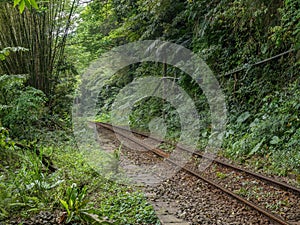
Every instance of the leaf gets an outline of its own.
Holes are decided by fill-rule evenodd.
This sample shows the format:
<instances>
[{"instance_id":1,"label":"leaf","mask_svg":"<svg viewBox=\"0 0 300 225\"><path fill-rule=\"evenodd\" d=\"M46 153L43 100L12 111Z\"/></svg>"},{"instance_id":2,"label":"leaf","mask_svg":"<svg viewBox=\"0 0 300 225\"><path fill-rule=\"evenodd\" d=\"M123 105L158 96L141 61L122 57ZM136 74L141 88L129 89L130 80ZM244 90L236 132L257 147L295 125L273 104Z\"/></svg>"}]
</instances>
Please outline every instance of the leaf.
<instances>
[{"instance_id":1,"label":"leaf","mask_svg":"<svg viewBox=\"0 0 300 225\"><path fill-rule=\"evenodd\" d=\"M300 41L296 43L295 46L295 50L300 50Z\"/></svg>"},{"instance_id":2,"label":"leaf","mask_svg":"<svg viewBox=\"0 0 300 225\"><path fill-rule=\"evenodd\" d=\"M261 142L260 142L253 148L249 154L250 155L254 154L258 151L265 140L265 138L263 138Z\"/></svg>"},{"instance_id":3,"label":"leaf","mask_svg":"<svg viewBox=\"0 0 300 225\"><path fill-rule=\"evenodd\" d=\"M21 1L22 0L14 0L14 7L16 7Z\"/></svg>"},{"instance_id":4,"label":"leaf","mask_svg":"<svg viewBox=\"0 0 300 225\"><path fill-rule=\"evenodd\" d=\"M270 144L275 145L279 143L281 141L279 137L277 136L273 136L271 142L270 140Z\"/></svg>"},{"instance_id":5,"label":"leaf","mask_svg":"<svg viewBox=\"0 0 300 225\"><path fill-rule=\"evenodd\" d=\"M264 54L266 53L268 49L268 45L267 44L263 44L261 47L261 51L263 55Z\"/></svg>"},{"instance_id":6,"label":"leaf","mask_svg":"<svg viewBox=\"0 0 300 225\"><path fill-rule=\"evenodd\" d=\"M12 203L8 205L12 207L18 206L22 207L26 206L26 203L25 203L15 202L17 203Z\"/></svg>"},{"instance_id":7,"label":"leaf","mask_svg":"<svg viewBox=\"0 0 300 225\"><path fill-rule=\"evenodd\" d=\"M1 213L0 214L0 219L2 215L3 218L4 217L10 216L9 215L9 214L5 209L1 207L0 209Z\"/></svg>"},{"instance_id":8,"label":"leaf","mask_svg":"<svg viewBox=\"0 0 300 225\"><path fill-rule=\"evenodd\" d=\"M50 186L50 190L51 189L57 186L65 181L66 180L58 180L58 181Z\"/></svg>"},{"instance_id":9,"label":"leaf","mask_svg":"<svg viewBox=\"0 0 300 225\"><path fill-rule=\"evenodd\" d=\"M67 224L70 223L74 216L74 212L71 212L68 217L66 221Z\"/></svg>"},{"instance_id":10,"label":"leaf","mask_svg":"<svg viewBox=\"0 0 300 225\"><path fill-rule=\"evenodd\" d=\"M89 217L89 222L94 223L92 222L97 222L99 224L113 224L113 223L109 221L104 219L100 219L99 216L99 215L94 214L82 211L81 213L84 214L88 219Z\"/></svg>"},{"instance_id":11,"label":"leaf","mask_svg":"<svg viewBox=\"0 0 300 225\"><path fill-rule=\"evenodd\" d=\"M26 7L29 8L31 7L31 3L30 0L24 0L25 2Z\"/></svg>"},{"instance_id":12,"label":"leaf","mask_svg":"<svg viewBox=\"0 0 300 225\"><path fill-rule=\"evenodd\" d=\"M31 4L33 8L38 9L39 8L35 0L30 0Z\"/></svg>"},{"instance_id":13,"label":"leaf","mask_svg":"<svg viewBox=\"0 0 300 225\"><path fill-rule=\"evenodd\" d=\"M68 215L70 214L69 206L68 206L67 202L61 199L60 200L60 201L63 206L67 211Z\"/></svg>"},{"instance_id":14,"label":"leaf","mask_svg":"<svg viewBox=\"0 0 300 225\"><path fill-rule=\"evenodd\" d=\"M237 123L242 123L247 120L250 116L250 113L247 111L243 113L237 118Z\"/></svg>"},{"instance_id":15,"label":"leaf","mask_svg":"<svg viewBox=\"0 0 300 225\"><path fill-rule=\"evenodd\" d=\"M6 51L3 52L5 53L3 53L6 57L10 55L10 53L7 49Z\"/></svg>"},{"instance_id":16,"label":"leaf","mask_svg":"<svg viewBox=\"0 0 300 225\"><path fill-rule=\"evenodd\" d=\"M25 9L25 5L28 8L32 7L36 9L38 9L38 6L35 0L14 0L14 6L15 8L18 4L19 6L20 13L22 13Z\"/></svg>"},{"instance_id":17,"label":"leaf","mask_svg":"<svg viewBox=\"0 0 300 225\"><path fill-rule=\"evenodd\" d=\"M69 199L69 204L71 209L73 209L74 203L75 202L71 199Z\"/></svg>"},{"instance_id":18,"label":"leaf","mask_svg":"<svg viewBox=\"0 0 300 225\"><path fill-rule=\"evenodd\" d=\"M19 5L19 10L21 14L22 14L25 9L25 2L26 1L22 0Z\"/></svg>"}]
</instances>

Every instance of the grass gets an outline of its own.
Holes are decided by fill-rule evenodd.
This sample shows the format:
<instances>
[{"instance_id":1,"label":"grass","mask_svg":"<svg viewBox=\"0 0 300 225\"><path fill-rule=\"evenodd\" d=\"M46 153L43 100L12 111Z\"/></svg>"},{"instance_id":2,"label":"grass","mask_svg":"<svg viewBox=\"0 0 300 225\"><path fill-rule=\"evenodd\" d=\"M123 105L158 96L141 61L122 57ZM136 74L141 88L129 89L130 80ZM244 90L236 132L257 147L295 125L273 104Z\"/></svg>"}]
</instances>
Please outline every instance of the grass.
<instances>
[{"instance_id":1,"label":"grass","mask_svg":"<svg viewBox=\"0 0 300 225\"><path fill-rule=\"evenodd\" d=\"M12 145L1 146L0 183L0 221L4 222L14 218L27 218L41 211L60 212L68 212L68 220L82 224L93 224L90 222L91 216L94 220L95 224L108 224L99 222L102 220L107 221L113 221L113 224L159 224L158 220L151 205L147 201L142 192L137 190L133 187L118 184L104 177L98 170L87 163L84 153L78 151L72 138L64 133L58 134L51 133L52 137L50 141L45 141L46 139L41 138L40 146L37 146L43 155L49 156L54 164L59 169L55 172L51 174L41 162L43 156L37 156L34 151L18 149Z\"/></svg>"}]
</instances>

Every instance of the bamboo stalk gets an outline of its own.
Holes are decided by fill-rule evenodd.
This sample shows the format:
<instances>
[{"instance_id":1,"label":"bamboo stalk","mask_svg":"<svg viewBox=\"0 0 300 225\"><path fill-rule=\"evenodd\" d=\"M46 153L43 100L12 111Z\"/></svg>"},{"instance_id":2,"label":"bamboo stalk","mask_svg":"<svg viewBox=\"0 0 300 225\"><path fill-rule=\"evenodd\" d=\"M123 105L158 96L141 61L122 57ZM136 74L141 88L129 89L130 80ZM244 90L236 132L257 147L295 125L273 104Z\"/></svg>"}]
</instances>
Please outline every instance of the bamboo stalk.
<instances>
[{"instance_id":1,"label":"bamboo stalk","mask_svg":"<svg viewBox=\"0 0 300 225\"><path fill-rule=\"evenodd\" d=\"M40 7L46 10L38 11L33 9L31 10L26 9L22 15L10 3L0 3L0 49L8 46L12 47L21 46L29 49L29 52L18 54L12 54L7 60L0 64L0 71L7 74L29 74L28 84L45 92L48 97L54 92L59 76L59 66L64 60L64 50L66 41L77 0L72 0L71 9L66 10L70 0L48 0L50 1L41 3Z\"/></svg>"}]
</instances>

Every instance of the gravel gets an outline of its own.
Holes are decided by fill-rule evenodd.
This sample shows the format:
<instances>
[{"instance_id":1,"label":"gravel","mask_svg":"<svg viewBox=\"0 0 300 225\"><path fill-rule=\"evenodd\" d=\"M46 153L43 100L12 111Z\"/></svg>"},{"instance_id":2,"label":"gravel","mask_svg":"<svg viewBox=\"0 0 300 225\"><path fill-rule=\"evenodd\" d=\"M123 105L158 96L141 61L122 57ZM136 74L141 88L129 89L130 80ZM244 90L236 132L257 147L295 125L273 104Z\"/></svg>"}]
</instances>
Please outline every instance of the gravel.
<instances>
[{"instance_id":1,"label":"gravel","mask_svg":"<svg viewBox=\"0 0 300 225\"><path fill-rule=\"evenodd\" d=\"M164 162L164 168L160 166L158 170L154 170L153 174L149 173L144 175L144 180L156 180L152 177L156 176L160 178L157 182L144 183L143 187L147 196L152 196L148 199L153 203L158 202L163 202L172 204L176 203L171 212L179 218L189 222L194 225L203 224L253 224L276 224L271 221L256 211L248 207L223 193L219 190L181 170L168 179L165 178L170 176L167 172L173 170L172 166ZM142 171L136 170L144 165L154 165L162 161L152 153L138 149L130 149L122 146L121 164L127 175L133 177ZM204 172L206 176L218 181L222 185L227 186L233 191L237 189L236 183L241 176L234 174L230 175L226 175L226 179L217 179L215 175L217 170L213 166ZM110 149L117 148L120 143L112 133L102 128L100 134L102 141L104 136L110 140ZM188 166L196 168L195 162L191 161ZM270 191L272 187L266 188L264 193ZM135 168L133 173L129 168ZM219 173L226 173L222 169ZM267 199L263 197L263 201ZM164 182L160 179L165 179ZM104 149L106 147L101 145Z\"/></svg>"}]
</instances>

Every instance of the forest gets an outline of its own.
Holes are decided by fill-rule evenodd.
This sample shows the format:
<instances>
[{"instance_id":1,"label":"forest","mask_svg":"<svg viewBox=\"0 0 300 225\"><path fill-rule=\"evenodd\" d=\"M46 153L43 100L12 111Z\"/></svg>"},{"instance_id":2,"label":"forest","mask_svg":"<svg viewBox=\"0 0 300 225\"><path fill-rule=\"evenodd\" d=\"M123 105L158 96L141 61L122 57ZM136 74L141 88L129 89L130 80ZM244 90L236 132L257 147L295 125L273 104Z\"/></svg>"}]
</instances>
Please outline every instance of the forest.
<instances>
[{"instance_id":1,"label":"forest","mask_svg":"<svg viewBox=\"0 0 300 225\"><path fill-rule=\"evenodd\" d=\"M73 130L74 105L79 102L81 107L87 110L89 106L84 104L84 96L91 95L96 91L96 114L88 119L103 122L112 122L111 111L122 90L136 80L151 77L162 79L167 77L172 84L180 86L193 102L198 113L200 126L197 148L204 149L213 133L211 110L204 92L193 78L180 69L165 62L139 62L120 69L101 84L104 88L95 90L93 76L82 76L102 55L117 47L140 41L149 40L172 43L190 50L207 64L217 80L224 95L227 113L226 126L218 155L271 176L288 177L300 186L300 42L300 4L299 0L152 0L90 0L86 1L72 0L0 0L0 209L0 224L160 224L154 211L141 190L115 182L110 173L105 174L86 158L83 149L79 148ZM180 116L176 108L163 98L150 96L135 103L130 113L128 123L132 129L149 133L149 124L156 118L163 118L166 129L166 139L177 142L181 134ZM43 217L51 218L45 223Z\"/></svg>"}]
</instances>

